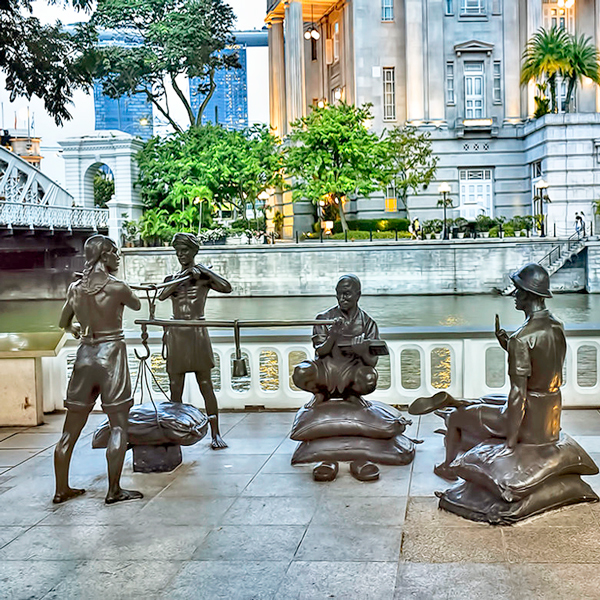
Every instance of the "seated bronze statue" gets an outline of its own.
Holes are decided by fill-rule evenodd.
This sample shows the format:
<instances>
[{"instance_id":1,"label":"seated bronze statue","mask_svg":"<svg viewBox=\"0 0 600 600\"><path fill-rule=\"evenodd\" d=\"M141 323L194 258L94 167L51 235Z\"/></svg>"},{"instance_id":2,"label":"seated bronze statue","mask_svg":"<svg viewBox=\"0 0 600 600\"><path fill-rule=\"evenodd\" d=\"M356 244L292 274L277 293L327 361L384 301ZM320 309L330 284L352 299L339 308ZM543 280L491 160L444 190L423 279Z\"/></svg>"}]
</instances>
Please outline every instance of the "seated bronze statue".
<instances>
[{"instance_id":1,"label":"seated bronze statue","mask_svg":"<svg viewBox=\"0 0 600 600\"><path fill-rule=\"evenodd\" d=\"M394 409L378 403L374 406L362 397L376 390L378 375L375 368L379 355L388 353L386 343L380 340L377 324L357 305L362 291L360 281L355 275L345 275L337 282L336 291L338 305L318 315L316 320L333 321L333 325L315 325L312 338L316 359L303 361L294 369L293 380L297 387L315 394L312 399L298 414L292 431L292 438L301 442L292 460L293 464L320 461L313 470L314 478L319 481L331 481L338 475L338 460L349 460L352 475L362 481L371 481L379 478L379 468L373 461L389 464L407 464L415 456L412 441L401 435L408 422Z\"/></svg>"},{"instance_id":2,"label":"seated bronze statue","mask_svg":"<svg viewBox=\"0 0 600 600\"><path fill-rule=\"evenodd\" d=\"M551 298L549 274L539 264L528 264L512 275L516 309L525 312L525 323L510 336L502 329L497 315L495 333L502 348L508 352L509 396L503 401L493 398L473 400L459 400L442 391L429 398L420 398L411 404L409 413L424 414L435 411L446 423L445 441L446 453L445 460L433 469L436 474L451 481L461 478L467 481L441 494L440 506L469 518L497 523L509 523L558 506L598 498L578 475L597 473L597 468L587 454L570 438L560 432L562 371L566 352L566 341L563 325L546 309L545 298ZM557 480L561 476L569 479Z\"/></svg>"}]
</instances>

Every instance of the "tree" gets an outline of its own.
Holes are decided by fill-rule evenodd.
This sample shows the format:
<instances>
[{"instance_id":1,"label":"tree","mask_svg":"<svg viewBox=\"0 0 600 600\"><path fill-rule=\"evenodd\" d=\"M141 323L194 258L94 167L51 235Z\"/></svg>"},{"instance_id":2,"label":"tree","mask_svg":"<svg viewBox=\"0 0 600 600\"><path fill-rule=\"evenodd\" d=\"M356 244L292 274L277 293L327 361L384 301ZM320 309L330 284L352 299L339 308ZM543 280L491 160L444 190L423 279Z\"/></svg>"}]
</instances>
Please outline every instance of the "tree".
<instances>
[{"instance_id":1,"label":"tree","mask_svg":"<svg viewBox=\"0 0 600 600\"><path fill-rule=\"evenodd\" d=\"M392 181L408 214L407 197L410 189L413 194L417 194L419 186L427 186L434 179L439 158L433 154L430 136L429 132L420 132L415 127L405 126L392 129L386 137L391 162L390 167L392 175Z\"/></svg>"},{"instance_id":2,"label":"tree","mask_svg":"<svg viewBox=\"0 0 600 600\"><path fill-rule=\"evenodd\" d=\"M224 51L235 43L231 32L235 19L233 9L223 0L99 0L92 20L93 26L130 31L139 37L139 43L130 47L108 46L99 48L100 61L95 74L103 80L103 92L114 99L126 94L143 93L176 131L181 132L184 128L175 118L173 108L167 102L166 89L171 86L185 110L190 127L199 127L205 109L216 88L215 74L218 69L240 68L237 53ZM203 97L198 112L194 113L191 102L181 85L181 76L200 78L199 92Z\"/></svg>"},{"instance_id":3,"label":"tree","mask_svg":"<svg viewBox=\"0 0 600 600\"><path fill-rule=\"evenodd\" d=\"M10 102L21 96L29 98L35 95L43 100L46 111L54 118L58 126L66 120L70 120L72 116L68 108L76 89L88 90L92 84L93 50L93 34L87 26L83 25L70 32L66 31L59 22L52 25L43 25L36 17L32 16L32 4L30 0L3 0L0 4L0 68L6 75L6 88L10 93ZM76 8L85 9L92 3L87 0L73 0L72 3Z\"/></svg>"},{"instance_id":4,"label":"tree","mask_svg":"<svg viewBox=\"0 0 600 600\"><path fill-rule=\"evenodd\" d=\"M565 110L569 112L572 97L578 81L586 77L592 80L597 84L600 83L600 56L591 38L582 34L579 38L575 35L570 37L566 50L566 57L568 64L568 68L563 72L568 82L567 92L565 102Z\"/></svg>"},{"instance_id":5,"label":"tree","mask_svg":"<svg viewBox=\"0 0 600 600\"><path fill-rule=\"evenodd\" d=\"M542 28L536 32L528 42L523 55L523 64L521 70L521 84L525 85L532 80L540 80L545 77L549 86L551 98L551 112L558 112L557 97L557 79L560 74L568 72L569 64L567 57L567 49L569 45L569 36L564 29L554 26L549 30Z\"/></svg>"},{"instance_id":6,"label":"tree","mask_svg":"<svg viewBox=\"0 0 600 600\"><path fill-rule=\"evenodd\" d=\"M107 207L107 202L110 201L115 191L115 186L114 179L107 176L107 174L99 170L94 176L93 182L94 194L94 204L96 207L105 208Z\"/></svg>"},{"instance_id":7,"label":"tree","mask_svg":"<svg viewBox=\"0 0 600 600\"><path fill-rule=\"evenodd\" d=\"M305 198L318 205L321 201L331 202L337 207L344 232L348 230L343 204L346 198L353 196L368 196L374 191L384 189L392 179L390 168L388 146L380 136L368 129L367 124L372 118L369 104L358 107L344 103L322 107L313 107L308 115L297 120L291 124L292 130L289 136L289 144L284 151L284 166L286 174L294 179L292 189L294 199Z\"/></svg>"},{"instance_id":8,"label":"tree","mask_svg":"<svg viewBox=\"0 0 600 600\"><path fill-rule=\"evenodd\" d=\"M258 125L238 131L229 131L219 126L205 125L161 139L152 137L138 155L139 177L137 185L146 206L163 208L172 213L194 203L195 198L207 199L216 207L223 209L235 207L244 219L248 202L253 206L256 214L256 202L261 193L282 183L280 154L277 139L271 134L266 126Z\"/></svg>"}]
</instances>

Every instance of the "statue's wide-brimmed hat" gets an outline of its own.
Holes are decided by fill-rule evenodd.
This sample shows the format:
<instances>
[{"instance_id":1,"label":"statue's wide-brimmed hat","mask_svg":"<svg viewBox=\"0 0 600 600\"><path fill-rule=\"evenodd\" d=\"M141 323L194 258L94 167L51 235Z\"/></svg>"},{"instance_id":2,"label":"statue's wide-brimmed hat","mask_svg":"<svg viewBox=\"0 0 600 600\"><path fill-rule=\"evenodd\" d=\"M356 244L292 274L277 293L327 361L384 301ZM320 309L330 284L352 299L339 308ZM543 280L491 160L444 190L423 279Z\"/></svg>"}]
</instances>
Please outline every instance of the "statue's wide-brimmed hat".
<instances>
[{"instance_id":1,"label":"statue's wide-brimmed hat","mask_svg":"<svg viewBox=\"0 0 600 600\"><path fill-rule=\"evenodd\" d=\"M189 233L184 233L180 232L175 234L170 244L174 247L178 246L183 246L191 248L198 252L200 245L197 239L193 234Z\"/></svg>"},{"instance_id":2,"label":"statue's wide-brimmed hat","mask_svg":"<svg viewBox=\"0 0 600 600\"><path fill-rule=\"evenodd\" d=\"M537 263L529 263L517 271L510 275L510 277L516 287L542 297L547 298L553 297L550 291L550 276L546 269Z\"/></svg>"}]
</instances>

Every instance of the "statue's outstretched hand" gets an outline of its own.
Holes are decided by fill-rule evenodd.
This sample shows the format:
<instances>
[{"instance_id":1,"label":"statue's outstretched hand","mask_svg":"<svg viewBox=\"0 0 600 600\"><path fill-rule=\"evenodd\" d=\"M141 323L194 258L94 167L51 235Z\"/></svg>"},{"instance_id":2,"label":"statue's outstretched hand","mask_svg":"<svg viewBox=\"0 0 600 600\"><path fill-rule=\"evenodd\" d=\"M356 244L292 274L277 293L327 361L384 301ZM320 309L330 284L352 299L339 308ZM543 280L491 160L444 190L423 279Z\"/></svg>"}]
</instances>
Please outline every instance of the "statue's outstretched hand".
<instances>
[{"instance_id":1,"label":"statue's outstretched hand","mask_svg":"<svg viewBox=\"0 0 600 600\"><path fill-rule=\"evenodd\" d=\"M505 330L500 327L500 321L499 316L497 313L495 316L495 334L498 341L503 349L507 350L509 335Z\"/></svg>"}]
</instances>

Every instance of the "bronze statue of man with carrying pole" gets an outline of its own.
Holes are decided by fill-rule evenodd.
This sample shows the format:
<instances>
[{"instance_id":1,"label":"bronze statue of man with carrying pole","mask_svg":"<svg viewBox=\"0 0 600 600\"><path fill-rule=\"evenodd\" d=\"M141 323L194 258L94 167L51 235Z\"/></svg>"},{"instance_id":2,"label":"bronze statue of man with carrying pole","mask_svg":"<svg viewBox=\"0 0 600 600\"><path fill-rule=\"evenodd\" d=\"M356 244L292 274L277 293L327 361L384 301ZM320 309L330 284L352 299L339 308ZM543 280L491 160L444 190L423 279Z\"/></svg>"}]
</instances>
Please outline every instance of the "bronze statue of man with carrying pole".
<instances>
[{"instance_id":1,"label":"bronze statue of man with carrying pole","mask_svg":"<svg viewBox=\"0 0 600 600\"><path fill-rule=\"evenodd\" d=\"M182 402L182 398L186 373L193 372L205 401L212 437L211 447L216 450L228 447L220 435L218 419L218 406L211 378L211 369L215 366L208 330L203 327L179 327L175 325L165 328L164 345L166 352L166 367L170 382L171 402ZM199 243L194 235L187 233L177 233L173 238L172 243L182 268L180 272L166 277L165 283L178 279L173 285L163 288L159 296L159 300L171 299L173 308L173 320L204 320L204 312L207 295L211 289L221 293L231 293L232 289L229 282L201 264L195 264L194 260L199 248ZM188 279L182 282L179 280L187 275Z\"/></svg>"}]
</instances>

